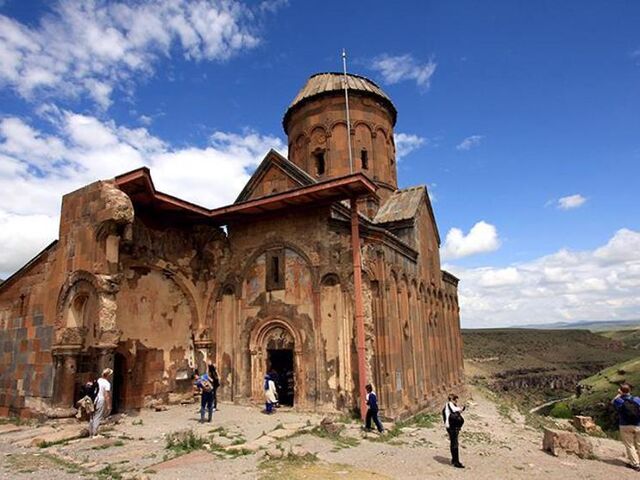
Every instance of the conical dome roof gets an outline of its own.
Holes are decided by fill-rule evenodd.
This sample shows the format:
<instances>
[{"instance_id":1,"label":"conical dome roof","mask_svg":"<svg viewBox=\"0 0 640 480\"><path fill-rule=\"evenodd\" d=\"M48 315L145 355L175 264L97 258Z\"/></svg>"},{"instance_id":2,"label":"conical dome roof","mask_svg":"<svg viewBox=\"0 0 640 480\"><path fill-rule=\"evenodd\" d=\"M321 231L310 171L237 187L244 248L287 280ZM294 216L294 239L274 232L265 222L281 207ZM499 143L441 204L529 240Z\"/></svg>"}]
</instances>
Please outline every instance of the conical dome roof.
<instances>
[{"instance_id":1,"label":"conical dome roof","mask_svg":"<svg viewBox=\"0 0 640 480\"><path fill-rule=\"evenodd\" d=\"M289 106L283 118L283 126L286 133L288 121L293 111L308 101L323 95L332 94L336 92L343 92L344 88L343 84L344 74L337 72L328 72L324 73L319 73L311 76ZM392 124L395 125L397 115L397 111L391 100L385 92L373 81L363 76L352 74L347 74L347 85L350 93L355 92L376 97L384 102L390 110L392 115Z\"/></svg>"}]
</instances>

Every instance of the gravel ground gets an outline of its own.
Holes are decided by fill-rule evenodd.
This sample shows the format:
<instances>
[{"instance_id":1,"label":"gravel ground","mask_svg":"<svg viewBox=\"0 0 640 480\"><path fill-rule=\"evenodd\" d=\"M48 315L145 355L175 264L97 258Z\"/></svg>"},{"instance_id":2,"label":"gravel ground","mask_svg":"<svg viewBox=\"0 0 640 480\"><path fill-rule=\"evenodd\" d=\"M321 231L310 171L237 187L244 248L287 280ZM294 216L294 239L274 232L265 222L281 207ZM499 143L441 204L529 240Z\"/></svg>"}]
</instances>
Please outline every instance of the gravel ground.
<instances>
[{"instance_id":1,"label":"gravel ground","mask_svg":"<svg viewBox=\"0 0 640 480\"><path fill-rule=\"evenodd\" d=\"M24 426L0 425L0 479L55 478L61 480L84 478L109 479L146 478L168 480L202 478L265 479L382 479L467 478L475 480L516 479L562 479L599 480L611 477L618 479L639 479L640 475L624 467L622 444L613 440L593 439L597 460L582 460L574 456L557 458L541 451L542 432L526 425L520 416L512 411L513 422L502 416L494 403L477 391L471 390L473 398L461 438L461 457L467 468L461 471L449 466L448 441L443 428L437 421L430 427L405 427L398 435L363 434L356 423L343 425L340 435L320 435L312 428L318 426L324 416L281 409L272 416L262 415L257 408L223 404L211 423L199 424L196 405L173 406L162 412L145 410L134 416L123 416L116 425L108 425L97 439L82 438L40 448L29 445L36 439L57 438L78 431L77 424L66 422L50 423L44 426ZM167 437L174 432L189 431L206 443L184 451L167 449ZM292 456L280 460L279 452L294 452Z\"/></svg>"}]
</instances>

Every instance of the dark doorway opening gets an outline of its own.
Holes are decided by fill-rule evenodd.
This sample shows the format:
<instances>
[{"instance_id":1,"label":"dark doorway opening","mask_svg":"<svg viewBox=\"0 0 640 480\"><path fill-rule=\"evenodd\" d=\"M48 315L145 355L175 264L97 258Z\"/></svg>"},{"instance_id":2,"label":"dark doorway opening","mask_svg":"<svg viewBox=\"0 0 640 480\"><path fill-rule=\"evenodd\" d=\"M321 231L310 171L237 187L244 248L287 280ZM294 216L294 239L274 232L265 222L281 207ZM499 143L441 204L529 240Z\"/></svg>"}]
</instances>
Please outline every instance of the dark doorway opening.
<instances>
[{"instance_id":1,"label":"dark doorway opening","mask_svg":"<svg viewBox=\"0 0 640 480\"><path fill-rule=\"evenodd\" d=\"M114 363L112 383L112 413L119 413L125 410L125 385L127 373L126 360L123 354L119 353L115 353L114 358Z\"/></svg>"},{"instance_id":2,"label":"dark doorway opening","mask_svg":"<svg viewBox=\"0 0 640 480\"><path fill-rule=\"evenodd\" d=\"M293 350L289 349L268 349L269 374L275 374L275 381L278 394L278 398L281 405L294 406L295 388L294 368L293 355Z\"/></svg>"}]
</instances>

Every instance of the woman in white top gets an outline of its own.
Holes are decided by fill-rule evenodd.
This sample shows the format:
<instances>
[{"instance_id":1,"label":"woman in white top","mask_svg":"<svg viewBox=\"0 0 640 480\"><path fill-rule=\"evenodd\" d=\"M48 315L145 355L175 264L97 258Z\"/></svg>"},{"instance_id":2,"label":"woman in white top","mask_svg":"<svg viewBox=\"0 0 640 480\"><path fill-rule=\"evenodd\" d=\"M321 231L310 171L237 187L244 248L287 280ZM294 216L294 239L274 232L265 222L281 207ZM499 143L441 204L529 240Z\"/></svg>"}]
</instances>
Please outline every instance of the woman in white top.
<instances>
[{"instance_id":1,"label":"woman in white top","mask_svg":"<svg viewBox=\"0 0 640 480\"><path fill-rule=\"evenodd\" d=\"M454 420L451 415L455 413L456 421L459 414L464 411L466 407L458 407L457 403L458 399L457 395L452 393L448 395L448 400L444 408L444 415L445 427L448 433L450 440L450 449L452 458L451 462L454 467L459 468L464 468L464 466L459 459L459 447L458 438L461 426L457 424L458 422L452 421L450 424L450 419Z\"/></svg>"},{"instance_id":2,"label":"woman in white top","mask_svg":"<svg viewBox=\"0 0 640 480\"><path fill-rule=\"evenodd\" d=\"M113 369L107 368L102 373L102 377L98 379L98 392L95 401L95 410L93 416L90 421L89 428L89 432L92 437L96 435L100 424L103 418L105 418L111 413L112 403L111 384L109 380L113 373Z\"/></svg>"},{"instance_id":3,"label":"woman in white top","mask_svg":"<svg viewBox=\"0 0 640 480\"><path fill-rule=\"evenodd\" d=\"M265 400L265 413L269 414L273 413L273 407L277 402L277 393L275 383L271 378L272 377L268 374L264 376L265 384L264 382Z\"/></svg>"}]
</instances>

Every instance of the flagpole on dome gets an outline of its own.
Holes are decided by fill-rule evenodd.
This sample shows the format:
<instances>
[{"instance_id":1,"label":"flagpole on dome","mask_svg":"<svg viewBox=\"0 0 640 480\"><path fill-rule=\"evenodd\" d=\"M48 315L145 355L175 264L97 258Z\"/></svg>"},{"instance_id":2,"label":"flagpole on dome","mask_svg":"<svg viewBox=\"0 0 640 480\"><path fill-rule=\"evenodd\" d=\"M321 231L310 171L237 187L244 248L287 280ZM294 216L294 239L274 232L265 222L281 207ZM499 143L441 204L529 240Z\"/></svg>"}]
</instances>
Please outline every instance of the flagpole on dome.
<instances>
[{"instance_id":1,"label":"flagpole on dome","mask_svg":"<svg viewBox=\"0 0 640 480\"><path fill-rule=\"evenodd\" d=\"M349 109L348 86L348 82L346 62L346 51L343 47L342 55L343 67L343 82L345 97L346 112L347 132L347 138L349 161L350 169L350 173L353 173L353 163L351 141L351 133L350 116Z\"/></svg>"}]
</instances>

